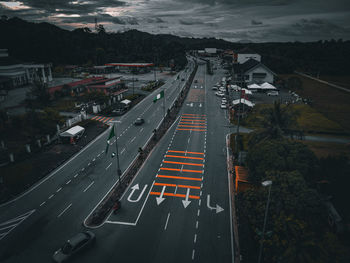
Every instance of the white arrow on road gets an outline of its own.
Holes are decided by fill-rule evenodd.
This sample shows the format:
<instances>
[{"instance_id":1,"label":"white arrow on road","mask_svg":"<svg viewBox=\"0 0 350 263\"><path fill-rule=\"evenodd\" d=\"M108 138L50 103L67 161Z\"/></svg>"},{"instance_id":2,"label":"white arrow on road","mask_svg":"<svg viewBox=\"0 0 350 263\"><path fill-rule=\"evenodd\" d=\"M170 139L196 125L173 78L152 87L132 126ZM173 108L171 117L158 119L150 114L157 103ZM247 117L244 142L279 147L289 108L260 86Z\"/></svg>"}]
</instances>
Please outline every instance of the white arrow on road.
<instances>
[{"instance_id":1,"label":"white arrow on road","mask_svg":"<svg viewBox=\"0 0 350 263\"><path fill-rule=\"evenodd\" d=\"M139 190L139 185L137 184L132 187L131 188L132 190L127 199L130 202L138 202L141 198L145 191L147 187L147 183L144 187L142 191L136 200L132 200L131 198L135 191L138 190Z\"/></svg>"},{"instance_id":2,"label":"white arrow on road","mask_svg":"<svg viewBox=\"0 0 350 263\"><path fill-rule=\"evenodd\" d=\"M211 210L216 210L216 213L220 213L221 212L225 210L217 204L216 203L216 207L211 207L210 204L210 196L208 193L207 198L207 207Z\"/></svg>"},{"instance_id":3,"label":"white arrow on road","mask_svg":"<svg viewBox=\"0 0 350 263\"><path fill-rule=\"evenodd\" d=\"M165 190L166 186L163 186L161 193L159 197L156 197L157 205L161 205L159 204L161 203L166 199L164 198L163 197Z\"/></svg>"},{"instance_id":4,"label":"white arrow on road","mask_svg":"<svg viewBox=\"0 0 350 263\"><path fill-rule=\"evenodd\" d=\"M184 208L188 208L186 207L192 202L188 200L189 198L190 188L187 188L187 191L185 200L182 200L182 201Z\"/></svg>"}]
</instances>

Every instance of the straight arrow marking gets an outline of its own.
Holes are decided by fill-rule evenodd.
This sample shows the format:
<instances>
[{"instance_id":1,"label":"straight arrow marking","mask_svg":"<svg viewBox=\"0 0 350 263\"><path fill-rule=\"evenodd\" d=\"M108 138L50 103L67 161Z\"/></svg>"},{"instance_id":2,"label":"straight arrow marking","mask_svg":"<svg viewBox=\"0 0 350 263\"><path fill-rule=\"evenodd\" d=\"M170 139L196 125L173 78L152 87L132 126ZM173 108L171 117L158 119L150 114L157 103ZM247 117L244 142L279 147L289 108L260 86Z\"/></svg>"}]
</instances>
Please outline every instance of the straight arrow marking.
<instances>
[{"instance_id":1,"label":"straight arrow marking","mask_svg":"<svg viewBox=\"0 0 350 263\"><path fill-rule=\"evenodd\" d=\"M164 193L166 188L166 186L163 186L161 193L159 197L156 197L157 205L159 205L166 199L164 198L163 197Z\"/></svg>"},{"instance_id":2,"label":"straight arrow marking","mask_svg":"<svg viewBox=\"0 0 350 263\"><path fill-rule=\"evenodd\" d=\"M182 200L182 201L184 208L188 208L186 207L192 202L188 200L189 198L190 188L187 188L186 196L185 200Z\"/></svg>"}]
</instances>

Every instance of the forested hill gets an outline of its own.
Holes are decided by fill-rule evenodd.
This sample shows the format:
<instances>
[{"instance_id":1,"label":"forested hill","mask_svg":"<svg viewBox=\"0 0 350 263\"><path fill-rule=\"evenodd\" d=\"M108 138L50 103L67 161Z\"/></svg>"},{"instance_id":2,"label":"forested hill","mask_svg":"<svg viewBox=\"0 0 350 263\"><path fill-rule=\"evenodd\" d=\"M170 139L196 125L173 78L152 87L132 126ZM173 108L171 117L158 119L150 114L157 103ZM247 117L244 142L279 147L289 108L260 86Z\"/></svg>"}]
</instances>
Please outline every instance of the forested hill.
<instances>
[{"instance_id":1,"label":"forested hill","mask_svg":"<svg viewBox=\"0 0 350 263\"><path fill-rule=\"evenodd\" d=\"M320 71L324 74L347 74L350 70L350 41L335 40L304 43L297 42L289 43L252 43L246 44L229 42L212 38L197 39L193 38L182 38L171 35L155 35L135 30L119 33L106 33L102 31L96 35L86 28L82 28L71 31L65 30L48 23L34 23L16 18L5 20L0 20L0 31L1 37L0 48L9 48L10 55L23 61L52 62L56 65L61 64L103 64L109 62L155 62L166 66L173 58L175 65L182 66L186 63L185 50L200 49L212 47L237 50L248 47L262 55L263 63L277 73L289 73L297 69L303 71L316 73Z\"/></svg>"}]
</instances>

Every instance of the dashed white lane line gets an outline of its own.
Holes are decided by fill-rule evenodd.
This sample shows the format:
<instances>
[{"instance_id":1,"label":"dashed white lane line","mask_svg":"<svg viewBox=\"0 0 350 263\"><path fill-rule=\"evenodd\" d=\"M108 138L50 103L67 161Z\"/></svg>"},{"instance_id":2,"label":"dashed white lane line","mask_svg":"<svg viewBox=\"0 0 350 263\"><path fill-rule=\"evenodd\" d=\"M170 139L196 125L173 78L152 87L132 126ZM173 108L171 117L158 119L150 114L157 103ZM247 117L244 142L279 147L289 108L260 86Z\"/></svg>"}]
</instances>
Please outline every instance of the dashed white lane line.
<instances>
[{"instance_id":1,"label":"dashed white lane line","mask_svg":"<svg viewBox=\"0 0 350 263\"><path fill-rule=\"evenodd\" d=\"M53 194L51 195L50 195L48 199L50 199L55 195Z\"/></svg>"},{"instance_id":2,"label":"dashed white lane line","mask_svg":"<svg viewBox=\"0 0 350 263\"><path fill-rule=\"evenodd\" d=\"M198 229L198 223L200 222L196 221L196 229Z\"/></svg>"},{"instance_id":3,"label":"dashed white lane line","mask_svg":"<svg viewBox=\"0 0 350 263\"><path fill-rule=\"evenodd\" d=\"M67 185L72 181L70 180L66 182L66 186Z\"/></svg>"},{"instance_id":4,"label":"dashed white lane line","mask_svg":"<svg viewBox=\"0 0 350 263\"><path fill-rule=\"evenodd\" d=\"M75 178L79 175L77 174L75 174L74 177Z\"/></svg>"},{"instance_id":5,"label":"dashed white lane line","mask_svg":"<svg viewBox=\"0 0 350 263\"><path fill-rule=\"evenodd\" d=\"M195 234L194 237L194 241L192 242L196 243L197 238L197 234Z\"/></svg>"},{"instance_id":6,"label":"dashed white lane line","mask_svg":"<svg viewBox=\"0 0 350 263\"><path fill-rule=\"evenodd\" d=\"M102 154L98 154L97 157L98 157Z\"/></svg>"},{"instance_id":7,"label":"dashed white lane line","mask_svg":"<svg viewBox=\"0 0 350 263\"><path fill-rule=\"evenodd\" d=\"M168 214L164 228L165 231L167 228L168 223L170 215L170 213L168 213Z\"/></svg>"},{"instance_id":8,"label":"dashed white lane line","mask_svg":"<svg viewBox=\"0 0 350 263\"><path fill-rule=\"evenodd\" d=\"M89 162L88 165L89 166L92 164Z\"/></svg>"},{"instance_id":9,"label":"dashed white lane line","mask_svg":"<svg viewBox=\"0 0 350 263\"><path fill-rule=\"evenodd\" d=\"M112 164L111 162L105 169L107 170Z\"/></svg>"},{"instance_id":10,"label":"dashed white lane line","mask_svg":"<svg viewBox=\"0 0 350 263\"><path fill-rule=\"evenodd\" d=\"M121 155L122 154L124 153L126 149L124 147L121 151Z\"/></svg>"},{"instance_id":11,"label":"dashed white lane line","mask_svg":"<svg viewBox=\"0 0 350 263\"><path fill-rule=\"evenodd\" d=\"M86 168L82 168L81 171L84 171L85 169Z\"/></svg>"},{"instance_id":12,"label":"dashed white lane line","mask_svg":"<svg viewBox=\"0 0 350 263\"><path fill-rule=\"evenodd\" d=\"M57 216L58 218L62 216L72 205L72 203L70 204Z\"/></svg>"},{"instance_id":13,"label":"dashed white lane line","mask_svg":"<svg viewBox=\"0 0 350 263\"><path fill-rule=\"evenodd\" d=\"M200 214L200 209L198 209L197 214L198 218Z\"/></svg>"},{"instance_id":14,"label":"dashed white lane line","mask_svg":"<svg viewBox=\"0 0 350 263\"><path fill-rule=\"evenodd\" d=\"M199 207L201 204L201 199L199 199Z\"/></svg>"},{"instance_id":15,"label":"dashed white lane line","mask_svg":"<svg viewBox=\"0 0 350 263\"><path fill-rule=\"evenodd\" d=\"M96 159L95 158L91 161L95 162Z\"/></svg>"},{"instance_id":16,"label":"dashed white lane line","mask_svg":"<svg viewBox=\"0 0 350 263\"><path fill-rule=\"evenodd\" d=\"M192 251L192 260L194 260L195 250L194 248Z\"/></svg>"},{"instance_id":17,"label":"dashed white lane line","mask_svg":"<svg viewBox=\"0 0 350 263\"><path fill-rule=\"evenodd\" d=\"M56 192L57 193L61 191L62 189L62 187L61 187L57 189Z\"/></svg>"},{"instance_id":18,"label":"dashed white lane line","mask_svg":"<svg viewBox=\"0 0 350 263\"><path fill-rule=\"evenodd\" d=\"M40 207L44 205L46 202L47 201L45 201L41 203L40 206Z\"/></svg>"},{"instance_id":19,"label":"dashed white lane line","mask_svg":"<svg viewBox=\"0 0 350 263\"><path fill-rule=\"evenodd\" d=\"M134 138L131 140L131 144L136 138L137 137L132 137Z\"/></svg>"},{"instance_id":20,"label":"dashed white lane line","mask_svg":"<svg viewBox=\"0 0 350 263\"><path fill-rule=\"evenodd\" d=\"M139 132L141 132L145 129L143 128L139 130L141 131Z\"/></svg>"},{"instance_id":21,"label":"dashed white lane line","mask_svg":"<svg viewBox=\"0 0 350 263\"><path fill-rule=\"evenodd\" d=\"M94 184L94 181L93 181L82 191L85 192Z\"/></svg>"}]
</instances>

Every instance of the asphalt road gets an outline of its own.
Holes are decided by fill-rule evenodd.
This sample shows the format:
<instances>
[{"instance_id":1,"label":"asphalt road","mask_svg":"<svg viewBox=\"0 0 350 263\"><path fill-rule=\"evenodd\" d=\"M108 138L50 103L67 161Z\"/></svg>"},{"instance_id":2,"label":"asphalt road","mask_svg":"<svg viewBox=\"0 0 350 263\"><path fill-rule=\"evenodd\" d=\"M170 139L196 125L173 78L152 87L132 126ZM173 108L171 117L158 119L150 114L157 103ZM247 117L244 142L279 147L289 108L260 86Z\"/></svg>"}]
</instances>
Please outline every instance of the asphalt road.
<instances>
[{"instance_id":1,"label":"asphalt road","mask_svg":"<svg viewBox=\"0 0 350 263\"><path fill-rule=\"evenodd\" d=\"M116 181L116 160L109 155L105 155L106 139L109 132L105 132L71 159L21 196L8 203L0 205L0 262L48 262L56 249L73 234L83 229L82 223L85 218ZM153 103L153 99L159 90L151 94L125 115L117 119L118 123L116 123L120 156L121 171L124 171L136 156L138 152L138 148L144 145L160 122L163 116L163 102ZM171 79L161 88L165 90L165 107L168 108L174 101L184 82ZM137 117L143 117L147 122L141 126L134 126L133 123ZM190 72L180 72L181 76L187 78ZM114 150L114 143L110 148Z\"/></svg>"},{"instance_id":2,"label":"asphalt road","mask_svg":"<svg viewBox=\"0 0 350 263\"><path fill-rule=\"evenodd\" d=\"M199 66L196 77L199 83L193 84L179 117L152 152L136 177L121 199L122 209L116 214L111 214L103 225L93 230L97 236L97 242L95 247L76 258L75 262L228 262L232 262L232 229L230 223L231 218L226 161L225 135L229 132L226 110L220 109L221 99L215 96L211 89L212 85L222 77L223 70L212 76L205 75L205 66Z\"/></svg>"}]
</instances>

